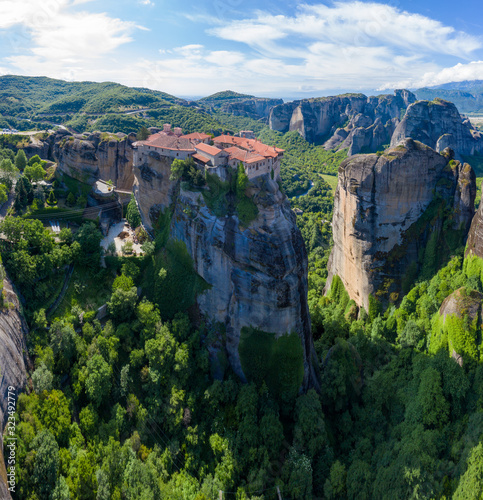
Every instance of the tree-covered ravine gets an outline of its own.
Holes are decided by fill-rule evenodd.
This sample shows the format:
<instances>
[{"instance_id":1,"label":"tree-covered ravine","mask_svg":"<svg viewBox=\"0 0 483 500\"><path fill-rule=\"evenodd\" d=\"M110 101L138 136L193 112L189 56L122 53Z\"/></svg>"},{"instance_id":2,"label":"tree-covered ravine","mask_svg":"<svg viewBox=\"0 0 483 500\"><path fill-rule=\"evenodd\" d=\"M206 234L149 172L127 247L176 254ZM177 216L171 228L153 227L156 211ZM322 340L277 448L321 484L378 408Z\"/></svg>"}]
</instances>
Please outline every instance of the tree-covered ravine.
<instances>
[{"instance_id":1,"label":"tree-covered ravine","mask_svg":"<svg viewBox=\"0 0 483 500\"><path fill-rule=\"evenodd\" d=\"M151 239L140 227L141 220L133 199L127 207L127 217L143 247L141 253L125 247L120 257L101 250L99 221L83 219L87 195L81 182L57 175L39 158L28 160L7 147L0 151L0 203L11 188L14 202L9 216L0 222L2 269L15 283L29 327L27 350L31 362L28 384L17 401L17 488L14 498L34 500L96 499L101 500L204 500L221 498L242 500L297 499L483 499L483 379L481 317L483 262L476 256L464 258L465 248L461 245L434 274L415 276L403 300L386 308L358 309L336 276L326 296L327 263L332 245L332 213L337 171L346 154L308 144L296 131L284 134L260 127L259 139L286 150L281 176L308 253L308 298L319 385L304 392L272 390L271 373L257 372L244 384L225 362L222 377L215 373L208 346L223 338L223 325L212 325L197 313L195 300L208 286L193 270L193 262L181 243L168 239L169 214L160 214ZM451 294L461 303L462 315L440 316L440 307ZM59 234L49 231L53 216L63 223ZM98 308L106 303L106 313L98 320ZM476 314L471 314L473 302L481 304ZM293 348L288 340L278 350ZM48 181L44 187L36 181L42 178ZM12 305L2 299L3 310Z\"/></svg>"}]
</instances>

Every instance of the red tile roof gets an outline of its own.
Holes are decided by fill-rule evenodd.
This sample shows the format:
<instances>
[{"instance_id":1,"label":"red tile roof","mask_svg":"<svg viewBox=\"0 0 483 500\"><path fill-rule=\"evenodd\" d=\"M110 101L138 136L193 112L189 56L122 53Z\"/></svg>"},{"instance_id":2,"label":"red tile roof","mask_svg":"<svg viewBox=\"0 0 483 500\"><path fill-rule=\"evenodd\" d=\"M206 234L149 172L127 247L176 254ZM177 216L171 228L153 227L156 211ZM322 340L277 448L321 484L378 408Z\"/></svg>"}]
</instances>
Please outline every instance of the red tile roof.
<instances>
[{"instance_id":1,"label":"red tile roof","mask_svg":"<svg viewBox=\"0 0 483 500\"><path fill-rule=\"evenodd\" d=\"M262 161L265 161L265 157L260 155L257 153L244 150L235 146L224 149L224 151L230 154L229 158L238 160L244 163L254 163Z\"/></svg>"},{"instance_id":2,"label":"red tile roof","mask_svg":"<svg viewBox=\"0 0 483 500\"><path fill-rule=\"evenodd\" d=\"M185 138L191 140L199 140L201 141L206 139L210 139L211 137L210 135L203 133L195 132L193 133L187 134L180 136L183 138Z\"/></svg>"},{"instance_id":3,"label":"red tile roof","mask_svg":"<svg viewBox=\"0 0 483 500\"><path fill-rule=\"evenodd\" d=\"M196 150L199 151L206 153L212 156L215 156L222 152L222 150L216 147L205 144L204 143L200 143L195 146Z\"/></svg>"},{"instance_id":4,"label":"red tile roof","mask_svg":"<svg viewBox=\"0 0 483 500\"><path fill-rule=\"evenodd\" d=\"M233 145L249 151L253 151L265 157L277 157L279 154L284 152L284 150L276 147L269 146L257 140L238 137L227 135L221 135L213 139L215 143L233 144Z\"/></svg>"},{"instance_id":5,"label":"red tile roof","mask_svg":"<svg viewBox=\"0 0 483 500\"><path fill-rule=\"evenodd\" d=\"M205 164L210 162L210 159L207 158L199 154L195 154L194 153L193 158Z\"/></svg>"},{"instance_id":6,"label":"red tile roof","mask_svg":"<svg viewBox=\"0 0 483 500\"><path fill-rule=\"evenodd\" d=\"M185 138L172 135L167 135L161 132L150 136L147 140L138 142L138 144L145 145L147 146L172 150L195 152L195 150L192 144L189 140Z\"/></svg>"}]
</instances>

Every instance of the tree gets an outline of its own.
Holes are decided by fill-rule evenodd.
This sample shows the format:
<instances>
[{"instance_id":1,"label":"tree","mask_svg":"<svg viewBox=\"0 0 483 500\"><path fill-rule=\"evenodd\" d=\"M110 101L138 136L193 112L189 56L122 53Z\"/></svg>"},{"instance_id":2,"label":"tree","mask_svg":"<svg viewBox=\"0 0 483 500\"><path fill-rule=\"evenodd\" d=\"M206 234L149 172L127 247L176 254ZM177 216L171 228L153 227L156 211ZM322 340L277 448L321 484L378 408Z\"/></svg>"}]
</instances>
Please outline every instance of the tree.
<instances>
[{"instance_id":1,"label":"tree","mask_svg":"<svg viewBox=\"0 0 483 500\"><path fill-rule=\"evenodd\" d=\"M143 141L147 139L150 135L150 133L148 129L144 126L140 128L136 135L136 139L139 141Z\"/></svg>"},{"instance_id":2,"label":"tree","mask_svg":"<svg viewBox=\"0 0 483 500\"><path fill-rule=\"evenodd\" d=\"M42 430L35 438L32 442L31 447L36 451L32 478L38 493L41 499L48 499L56 483L60 465L59 448L54 436L49 430Z\"/></svg>"},{"instance_id":3,"label":"tree","mask_svg":"<svg viewBox=\"0 0 483 500\"><path fill-rule=\"evenodd\" d=\"M41 394L44 391L49 391L52 389L53 375L51 371L47 367L44 363L38 368L36 369L32 375L32 378L34 389L37 394Z\"/></svg>"},{"instance_id":4,"label":"tree","mask_svg":"<svg viewBox=\"0 0 483 500\"><path fill-rule=\"evenodd\" d=\"M312 459L322 448L327 443L327 439L321 403L318 394L312 389L304 395L298 397L296 403L296 422L294 430L294 446L300 453L304 453Z\"/></svg>"},{"instance_id":5,"label":"tree","mask_svg":"<svg viewBox=\"0 0 483 500\"><path fill-rule=\"evenodd\" d=\"M44 425L54 436L60 443L67 444L71 421L71 416L68 401L63 392L59 390L52 390L44 401L43 400L41 419Z\"/></svg>"},{"instance_id":6,"label":"tree","mask_svg":"<svg viewBox=\"0 0 483 500\"><path fill-rule=\"evenodd\" d=\"M86 391L89 398L96 407L100 406L103 400L109 395L111 388L111 368L100 354L96 354L91 358L89 359L86 366L87 370L87 376L85 382Z\"/></svg>"},{"instance_id":7,"label":"tree","mask_svg":"<svg viewBox=\"0 0 483 500\"><path fill-rule=\"evenodd\" d=\"M67 197L66 202L69 206L74 206L76 202L76 200L75 195L71 192L70 191Z\"/></svg>"},{"instance_id":8,"label":"tree","mask_svg":"<svg viewBox=\"0 0 483 500\"><path fill-rule=\"evenodd\" d=\"M454 500L477 500L482 498L483 492L483 444L481 441L477 446L472 449L468 462L468 468L461 478L453 497Z\"/></svg>"},{"instance_id":9,"label":"tree","mask_svg":"<svg viewBox=\"0 0 483 500\"><path fill-rule=\"evenodd\" d=\"M27 164L27 158L23 149L19 149L15 157L15 164L18 170L23 171Z\"/></svg>"},{"instance_id":10,"label":"tree","mask_svg":"<svg viewBox=\"0 0 483 500\"><path fill-rule=\"evenodd\" d=\"M107 304L110 314L112 315L116 322L121 323L128 320L133 316L136 304L138 298L137 294L137 290L134 286L126 290L119 288L113 291L110 301Z\"/></svg>"},{"instance_id":11,"label":"tree","mask_svg":"<svg viewBox=\"0 0 483 500\"><path fill-rule=\"evenodd\" d=\"M50 205L54 205L57 203L57 199L56 198L53 190L51 190L48 197L47 202Z\"/></svg>"},{"instance_id":12,"label":"tree","mask_svg":"<svg viewBox=\"0 0 483 500\"><path fill-rule=\"evenodd\" d=\"M0 184L0 205L3 205L8 199L8 190L6 185L4 184Z\"/></svg>"},{"instance_id":13,"label":"tree","mask_svg":"<svg viewBox=\"0 0 483 500\"><path fill-rule=\"evenodd\" d=\"M172 181L176 181L180 179L185 173L186 169L186 165L185 161L178 159L174 159L171 165L171 173L169 179Z\"/></svg>"},{"instance_id":14,"label":"tree","mask_svg":"<svg viewBox=\"0 0 483 500\"><path fill-rule=\"evenodd\" d=\"M16 203L18 199L18 202L22 208L28 204L32 203L33 199L33 189L31 184L27 177L22 175L18 180L15 188L16 198Z\"/></svg>"},{"instance_id":15,"label":"tree","mask_svg":"<svg viewBox=\"0 0 483 500\"><path fill-rule=\"evenodd\" d=\"M131 199L127 207L126 213L126 217L128 221L132 228L136 228L141 225L141 218L137 204L133 194L131 195Z\"/></svg>"},{"instance_id":16,"label":"tree","mask_svg":"<svg viewBox=\"0 0 483 500\"><path fill-rule=\"evenodd\" d=\"M30 181L35 182L41 181L44 177L45 175L45 171L41 165L37 163L35 164L26 166L24 170L24 174Z\"/></svg>"},{"instance_id":17,"label":"tree","mask_svg":"<svg viewBox=\"0 0 483 500\"><path fill-rule=\"evenodd\" d=\"M43 163L39 155L35 155L28 161L28 165L31 166L35 164L40 164L42 167L42 163Z\"/></svg>"},{"instance_id":18,"label":"tree","mask_svg":"<svg viewBox=\"0 0 483 500\"><path fill-rule=\"evenodd\" d=\"M72 230L69 228L62 228L58 236L60 240L61 241L65 244L69 245L72 243L73 239Z\"/></svg>"},{"instance_id":19,"label":"tree","mask_svg":"<svg viewBox=\"0 0 483 500\"><path fill-rule=\"evenodd\" d=\"M87 200L86 196L81 195L77 198L76 205L82 208L85 208L87 205Z\"/></svg>"},{"instance_id":20,"label":"tree","mask_svg":"<svg viewBox=\"0 0 483 500\"><path fill-rule=\"evenodd\" d=\"M422 372L418 393L417 402L421 410L422 420L425 425L432 427L441 427L448 423L450 406L444 396L441 384L441 375L436 369L429 367Z\"/></svg>"},{"instance_id":21,"label":"tree","mask_svg":"<svg viewBox=\"0 0 483 500\"><path fill-rule=\"evenodd\" d=\"M70 491L66 480L64 476L60 475L57 481L54 489L49 500L70 500L71 496L70 495Z\"/></svg>"},{"instance_id":22,"label":"tree","mask_svg":"<svg viewBox=\"0 0 483 500\"><path fill-rule=\"evenodd\" d=\"M0 163L0 182L6 185L9 191L12 188L14 180L18 174L19 171L10 159L3 159Z\"/></svg>"},{"instance_id":23,"label":"tree","mask_svg":"<svg viewBox=\"0 0 483 500\"><path fill-rule=\"evenodd\" d=\"M79 243L81 248L80 256L80 263L87 265L94 266L99 264L100 256L100 243L102 239L102 234L93 222L89 222L83 224L77 232L75 239Z\"/></svg>"}]
</instances>

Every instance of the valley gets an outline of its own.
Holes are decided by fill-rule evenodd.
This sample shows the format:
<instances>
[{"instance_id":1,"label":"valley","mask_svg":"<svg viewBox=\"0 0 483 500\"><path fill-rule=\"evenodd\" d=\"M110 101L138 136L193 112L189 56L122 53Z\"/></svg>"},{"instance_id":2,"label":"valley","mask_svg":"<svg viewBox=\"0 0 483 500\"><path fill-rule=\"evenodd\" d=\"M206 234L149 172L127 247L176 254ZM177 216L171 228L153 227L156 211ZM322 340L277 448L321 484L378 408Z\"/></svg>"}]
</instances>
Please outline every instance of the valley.
<instances>
[{"instance_id":1,"label":"valley","mask_svg":"<svg viewBox=\"0 0 483 500\"><path fill-rule=\"evenodd\" d=\"M188 499L237 498L248 500L342 498L476 498L483 493L481 482L483 419L482 309L483 263L481 191L483 140L476 117L467 120L453 103L437 97L422 101L407 89L376 97L351 94L289 102L226 91L191 102L160 92L112 84L4 76L0 78L0 128L17 128L23 132L0 135L0 197L5 192L5 216L0 222L3 289L0 316L2 384L17 387L17 498Z\"/></svg>"}]
</instances>

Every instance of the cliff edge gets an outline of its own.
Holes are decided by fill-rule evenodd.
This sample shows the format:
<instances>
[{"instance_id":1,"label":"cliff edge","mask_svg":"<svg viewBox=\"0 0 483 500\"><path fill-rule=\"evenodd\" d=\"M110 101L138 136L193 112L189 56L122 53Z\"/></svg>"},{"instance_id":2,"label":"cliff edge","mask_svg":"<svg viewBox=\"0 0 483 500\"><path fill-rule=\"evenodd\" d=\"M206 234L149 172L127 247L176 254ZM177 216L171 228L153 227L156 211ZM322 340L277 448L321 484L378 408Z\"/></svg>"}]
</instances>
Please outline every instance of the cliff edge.
<instances>
[{"instance_id":1,"label":"cliff edge","mask_svg":"<svg viewBox=\"0 0 483 500\"><path fill-rule=\"evenodd\" d=\"M3 282L3 300L4 306L0 311L0 426L2 433L7 421L9 387L14 387L15 401L16 403L20 391L24 389L27 379L27 373L25 364L26 342L26 336L28 332L28 327L22 315L19 300L9 279L5 278ZM3 458L3 439L0 439L0 481L0 498L10 498L7 481L7 475Z\"/></svg>"},{"instance_id":2,"label":"cliff edge","mask_svg":"<svg viewBox=\"0 0 483 500\"><path fill-rule=\"evenodd\" d=\"M350 297L357 305L369 310L370 295L384 304L399 301L407 290L407 284L412 282L421 271L429 275L435 269L441 256L447 255L463 244L474 213L474 201L476 193L475 175L470 166L454 160L450 149L441 154L417 141L407 138L396 147L388 150L381 155L357 155L344 161L339 168L338 185L334 202L333 231L334 246L328 264L329 273L326 290L330 287L333 276L339 275Z\"/></svg>"}]
</instances>

